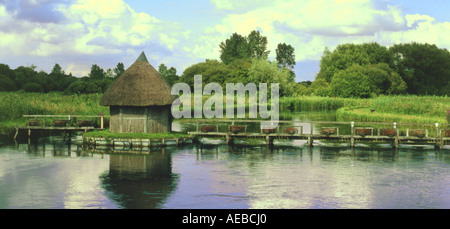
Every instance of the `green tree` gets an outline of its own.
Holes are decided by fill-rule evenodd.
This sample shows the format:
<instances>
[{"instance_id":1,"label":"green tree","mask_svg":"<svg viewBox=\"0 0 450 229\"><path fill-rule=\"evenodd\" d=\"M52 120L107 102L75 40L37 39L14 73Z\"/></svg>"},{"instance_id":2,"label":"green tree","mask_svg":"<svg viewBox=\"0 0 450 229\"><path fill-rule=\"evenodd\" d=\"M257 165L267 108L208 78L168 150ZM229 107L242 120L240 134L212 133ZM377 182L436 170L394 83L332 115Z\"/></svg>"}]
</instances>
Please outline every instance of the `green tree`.
<instances>
[{"instance_id":1,"label":"green tree","mask_svg":"<svg viewBox=\"0 0 450 229\"><path fill-rule=\"evenodd\" d=\"M22 88L25 92L42 92L40 93L44 92L44 89L41 84L34 82L27 82L29 83L25 83Z\"/></svg>"},{"instance_id":2,"label":"green tree","mask_svg":"<svg viewBox=\"0 0 450 229\"><path fill-rule=\"evenodd\" d=\"M64 76L65 73L64 72L62 69L62 67L57 63L56 63L53 68L50 74L50 76L55 77L60 77Z\"/></svg>"},{"instance_id":3,"label":"green tree","mask_svg":"<svg viewBox=\"0 0 450 229\"><path fill-rule=\"evenodd\" d=\"M225 42L221 42L219 46L220 48L220 54L221 52L220 59L221 59L223 63L228 64L232 62L233 60L238 59L246 58L250 56L250 52L248 43L247 39L243 36L236 33L233 33L231 37L225 40Z\"/></svg>"},{"instance_id":4,"label":"green tree","mask_svg":"<svg viewBox=\"0 0 450 229\"><path fill-rule=\"evenodd\" d=\"M2 73L0 71L0 91L16 91L17 89L15 84L14 81Z\"/></svg>"},{"instance_id":5,"label":"green tree","mask_svg":"<svg viewBox=\"0 0 450 229\"><path fill-rule=\"evenodd\" d=\"M231 72L230 67L223 63L216 60L206 60L203 62L192 65L184 70L183 74L179 77L179 82L183 82L189 84L193 90L194 80L194 75L202 75L202 80L203 86L208 83L213 82L219 83L224 86L226 82L230 82L229 76Z\"/></svg>"},{"instance_id":6,"label":"green tree","mask_svg":"<svg viewBox=\"0 0 450 229\"><path fill-rule=\"evenodd\" d=\"M280 68L288 67L291 71L293 69L295 64L296 64L295 59L295 49L290 45L288 45L284 43L279 43L276 50L276 61L277 61Z\"/></svg>"},{"instance_id":7,"label":"green tree","mask_svg":"<svg viewBox=\"0 0 450 229\"><path fill-rule=\"evenodd\" d=\"M330 83L334 75L340 71L348 68L356 64L361 66L374 65L380 63L385 63L392 68L393 64L393 58L388 49L376 43L366 43L364 44L344 44L338 45L334 51L330 52L327 48L325 49L320 62L320 69L317 78L322 78Z\"/></svg>"},{"instance_id":8,"label":"green tree","mask_svg":"<svg viewBox=\"0 0 450 229\"><path fill-rule=\"evenodd\" d=\"M68 88L63 92L66 94L85 94L96 93L100 93L103 91L102 90L99 86L94 83L90 83L87 79L81 78L70 84Z\"/></svg>"},{"instance_id":9,"label":"green tree","mask_svg":"<svg viewBox=\"0 0 450 229\"><path fill-rule=\"evenodd\" d=\"M91 79L101 79L105 77L105 74L103 69L96 64L93 64L91 68L90 73L88 74Z\"/></svg>"},{"instance_id":10,"label":"green tree","mask_svg":"<svg viewBox=\"0 0 450 229\"><path fill-rule=\"evenodd\" d=\"M27 67L21 66L20 66L14 70L16 87L19 89L23 89L23 87L26 83L34 81L37 74L36 70L35 72L36 66L32 65Z\"/></svg>"},{"instance_id":11,"label":"green tree","mask_svg":"<svg viewBox=\"0 0 450 229\"><path fill-rule=\"evenodd\" d=\"M120 77L120 76L125 70L124 64L120 62L119 62L113 70L114 74L114 78L116 78Z\"/></svg>"},{"instance_id":12,"label":"green tree","mask_svg":"<svg viewBox=\"0 0 450 229\"><path fill-rule=\"evenodd\" d=\"M267 83L269 89L271 83L279 83L280 96L288 96L293 95L295 88L296 83L292 78L291 73L287 68L279 69L276 61L271 62L261 59L252 59L252 65L249 70L249 78L250 82L256 83Z\"/></svg>"},{"instance_id":13,"label":"green tree","mask_svg":"<svg viewBox=\"0 0 450 229\"><path fill-rule=\"evenodd\" d=\"M394 65L393 69L398 73L406 83L407 87L407 93L423 95L427 94L442 95L449 95L449 91L444 88L448 88L450 76L450 52L446 49L439 49L436 45L415 43L408 44L394 44L389 50L393 56L394 60Z\"/></svg>"},{"instance_id":14,"label":"green tree","mask_svg":"<svg viewBox=\"0 0 450 229\"><path fill-rule=\"evenodd\" d=\"M308 94L311 94L319 96L326 96L330 95L330 84L324 79L319 78L312 82L312 84L308 87L307 92L308 90Z\"/></svg>"},{"instance_id":15,"label":"green tree","mask_svg":"<svg viewBox=\"0 0 450 229\"><path fill-rule=\"evenodd\" d=\"M10 65L4 64L0 64L0 74L2 74L7 77L11 80L15 81L14 80L15 78L15 74L14 71L8 66Z\"/></svg>"},{"instance_id":16,"label":"green tree","mask_svg":"<svg viewBox=\"0 0 450 229\"><path fill-rule=\"evenodd\" d=\"M161 76L167 81L170 86L172 86L179 80L179 76L176 75L177 71L174 67L169 68L164 64L160 64L158 68L158 71Z\"/></svg>"},{"instance_id":17,"label":"green tree","mask_svg":"<svg viewBox=\"0 0 450 229\"><path fill-rule=\"evenodd\" d=\"M348 98L349 97L368 98L375 95L384 94L388 90L391 85L391 83L388 72L378 67L374 66L363 66L356 64L344 70L340 71L333 76L330 86L330 93L335 96Z\"/></svg>"},{"instance_id":18,"label":"green tree","mask_svg":"<svg viewBox=\"0 0 450 229\"><path fill-rule=\"evenodd\" d=\"M259 31L253 30L248 36L247 38L249 51L249 57L252 58L258 58L267 59L270 52L270 51L267 50L267 46L268 40L267 42L267 37L261 35Z\"/></svg>"}]
</instances>

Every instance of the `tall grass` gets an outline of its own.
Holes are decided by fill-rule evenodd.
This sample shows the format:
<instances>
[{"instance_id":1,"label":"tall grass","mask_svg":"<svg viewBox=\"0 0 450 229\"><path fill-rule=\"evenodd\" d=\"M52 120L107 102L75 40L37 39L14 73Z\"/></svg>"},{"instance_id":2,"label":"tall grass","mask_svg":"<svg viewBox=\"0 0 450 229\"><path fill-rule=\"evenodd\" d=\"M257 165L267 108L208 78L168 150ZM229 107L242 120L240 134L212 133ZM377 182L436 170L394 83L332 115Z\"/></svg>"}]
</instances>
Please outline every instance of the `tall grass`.
<instances>
[{"instance_id":1,"label":"tall grass","mask_svg":"<svg viewBox=\"0 0 450 229\"><path fill-rule=\"evenodd\" d=\"M441 117L445 118L447 109L450 109L450 97L434 96L380 96L373 100L370 106L377 111L384 113L397 114L410 115L426 117Z\"/></svg>"},{"instance_id":2,"label":"tall grass","mask_svg":"<svg viewBox=\"0 0 450 229\"><path fill-rule=\"evenodd\" d=\"M336 110L343 107L352 107L356 106L358 107L365 106L369 106L372 100L368 99L344 98L327 97L313 96L300 96L298 97L284 97L280 98L280 108L284 109L288 109L292 111L313 111L332 110Z\"/></svg>"},{"instance_id":3,"label":"tall grass","mask_svg":"<svg viewBox=\"0 0 450 229\"><path fill-rule=\"evenodd\" d=\"M280 111L324 111L337 110L337 117L341 119L360 121L376 121L387 122L396 121L398 122L431 123L437 122L442 123L446 123L446 112L450 107L450 98L446 96L422 96L405 95L401 96L381 96L374 98L365 99L351 98L338 98L314 96L284 97L279 99ZM29 93L7 92L0 92L0 127L19 125L24 125L26 119L22 115L96 115L101 112L109 116L109 107L98 105L103 94L64 95L60 93ZM205 102L210 96L203 96L202 100ZM248 98L246 101L246 108L248 105ZM374 113L369 111L374 108ZM224 97L224 108L226 107Z\"/></svg>"},{"instance_id":4,"label":"tall grass","mask_svg":"<svg viewBox=\"0 0 450 229\"><path fill-rule=\"evenodd\" d=\"M96 115L99 113L104 113L105 115L109 115L109 107L101 106L98 104L102 95L100 94L64 95L60 93L29 93L7 92L0 92L0 126L10 128L16 125L24 125L27 118L24 118L23 115Z\"/></svg>"}]
</instances>

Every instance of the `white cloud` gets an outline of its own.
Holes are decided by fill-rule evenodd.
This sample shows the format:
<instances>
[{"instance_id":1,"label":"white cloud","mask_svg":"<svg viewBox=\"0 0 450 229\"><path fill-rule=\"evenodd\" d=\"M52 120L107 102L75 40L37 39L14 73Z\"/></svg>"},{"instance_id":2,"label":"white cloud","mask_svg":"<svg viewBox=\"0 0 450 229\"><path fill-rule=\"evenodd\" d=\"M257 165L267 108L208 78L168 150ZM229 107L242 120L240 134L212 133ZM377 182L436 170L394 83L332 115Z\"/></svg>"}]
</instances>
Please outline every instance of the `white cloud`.
<instances>
[{"instance_id":1,"label":"white cloud","mask_svg":"<svg viewBox=\"0 0 450 229\"><path fill-rule=\"evenodd\" d=\"M337 44L348 43L378 42L384 45L395 43L416 41L421 42L431 42L441 46L448 47L446 36L449 30L448 23L435 23L432 17L425 15L404 15L400 7L389 5L387 1L373 0L316 0L262 1L262 6L256 8L237 0L229 1L211 0L218 10L225 10L230 13L222 19L221 23L212 28L208 28L208 37L211 39L212 31L215 31L216 40L222 41L228 38L232 33L236 32L242 35L248 35L251 30L260 29L263 35L267 37L269 42L268 47L271 52L272 59L275 55L276 44L284 42L293 45L296 50L296 57L297 61L309 59L319 59L325 47L334 48ZM212 48L205 46L204 50ZM216 56L220 55L216 50Z\"/></svg>"}]
</instances>

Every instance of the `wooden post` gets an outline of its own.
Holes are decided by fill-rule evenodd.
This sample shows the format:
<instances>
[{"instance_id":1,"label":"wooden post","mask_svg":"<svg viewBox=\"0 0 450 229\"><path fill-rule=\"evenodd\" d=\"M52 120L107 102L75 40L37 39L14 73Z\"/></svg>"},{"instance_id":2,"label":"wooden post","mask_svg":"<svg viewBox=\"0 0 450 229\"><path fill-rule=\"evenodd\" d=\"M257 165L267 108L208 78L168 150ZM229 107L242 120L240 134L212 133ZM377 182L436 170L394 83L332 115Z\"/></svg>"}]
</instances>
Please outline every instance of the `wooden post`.
<instances>
[{"instance_id":1,"label":"wooden post","mask_svg":"<svg viewBox=\"0 0 450 229\"><path fill-rule=\"evenodd\" d=\"M308 138L307 143L308 147L312 147L313 143L313 141L312 136L308 136Z\"/></svg>"},{"instance_id":2,"label":"wooden post","mask_svg":"<svg viewBox=\"0 0 450 229\"><path fill-rule=\"evenodd\" d=\"M273 144L273 140L268 134L266 137L266 145L272 145Z\"/></svg>"},{"instance_id":3,"label":"wooden post","mask_svg":"<svg viewBox=\"0 0 450 229\"><path fill-rule=\"evenodd\" d=\"M104 129L104 116L101 116L100 119L100 128L103 129Z\"/></svg>"},{"instance_id":4,"label":"wooden post","mask_svg":"<svg viewBox=\"0 0 450 229\"><path fill-rule=\"evenodd\" d=\"M123 118L122 111L122 107L120 107L119 113L120 111L119 115L120 123L119 129L120 127L120 133L124 132L123 131Z\"/></svg>"},{"instance_id":5,"label":"wooden post","mask_svg":"<svg viewBox=\"0 0 450 229\"><path fill-rule=\"evenodd\" d=\"M147 124L148 126L148 108L145 108L144 123L144 133L148 133Z\"/></svg>"},{"instance_id":6,"label":"wooden post","mask_svg":"<svg viewBox=\"0 0 450 229\"><path fill-rule=\"evenodd\" d=\"M14 140L15 140L17 136L19 131L18 127L16 127L16 132L14 136Z\"/></svg>"},{"instance_id":7,"label":"wooden post","mask_svg":"<svg viewBox=\"0 0 450 229\"><path fill-rule=\"evenodd\" d=\"M354 147L354 122L351 122L351 137L350 146L353 147Z\"/></svg>"}]
</instances>

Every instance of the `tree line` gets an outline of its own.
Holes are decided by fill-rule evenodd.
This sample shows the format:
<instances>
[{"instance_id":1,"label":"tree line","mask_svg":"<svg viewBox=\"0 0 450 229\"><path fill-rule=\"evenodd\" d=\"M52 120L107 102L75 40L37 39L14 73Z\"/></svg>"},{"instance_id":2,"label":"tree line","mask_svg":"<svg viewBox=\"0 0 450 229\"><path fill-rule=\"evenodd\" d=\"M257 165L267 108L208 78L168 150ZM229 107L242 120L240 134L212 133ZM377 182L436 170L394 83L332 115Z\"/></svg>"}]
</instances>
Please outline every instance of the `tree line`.
<instances>
[{"instance_id":1,"label":"tree line","mask_svg":"<svg viewBox=\"0 0 450 229\"><path fill-rule=\"evenodd\" d=\"M320 59L320 69L313 81L295 82L295 74L293 70L295 63L295 48L287 43L279 43L275 51L276 55L274 61L268 58L271 51L267 49L268 39L255 29L246 36L235 33L219 44L220 52L220 60L210 59L189 66L178 76L175 67L168 67L162 62L157 70L170 85L180 82L187 83L193 87L195 75L202 75L203 85L211 82L220 83L224 89L227 83L280 83L280 96L318 95L322 96L367 98L383 94L388 95L406 94L423 95L450 95L450 52L446 49L439 48L435 45L418 43L396 44L390 47L386 47L374 42L361 44L340 44L332 52L326 47ZM59 64L55 64L50 74L43 71L37 72L34 65L27 67L22 66L11 70L7 64L0 64L0 91L48 92L53 91L59 91L68 94L95 93L103 93L125 70L123 63L118 63L115 68L105 70L93 63L90 72L87 76L78 78L64 72Z\"/></svg>"},{"instance_id":2,"label":"tree line","mask_svg":"<svg viewBox=\"0 0 450 229\"><path fill-rule=\"evenodd\" d=\"M403 94L424 95L450 95L450 52L446 49L440 49L436 45L424 44L414 42L405 44L395 44L390 47L385 47L375 43L353 44L343 44L339 45L332 52L326 48L320 60L320 70L315 79L310 85L298 84L296 92L299 94L314 94L322 96L351 97L367 98L382 94L389 95Z\"/></svg>"},{"instance_id":3,"label":"tree line","mask_svg":"<svg viewBox=\"0 0 450 229\"><path fill-rule=\"evenodd\" d=\"M47 93L50 92L62 92L66 94L78 94L101 93L105 92L109 85L125 71L123 63L118 63L114 69L107 69L106 71L96 64L93 64L88 75L80 78L74 76L70 73L66 74L58 63L56 63L49 74L42 70L38 72L35 65L27 66L20 66L15 69L11 69L7 64L0 64L0 91L12 91L35 92Z\"/></svg>"}]
</instances>

